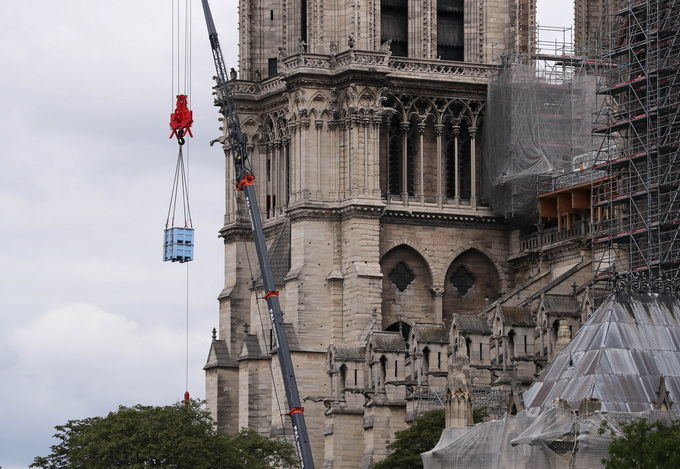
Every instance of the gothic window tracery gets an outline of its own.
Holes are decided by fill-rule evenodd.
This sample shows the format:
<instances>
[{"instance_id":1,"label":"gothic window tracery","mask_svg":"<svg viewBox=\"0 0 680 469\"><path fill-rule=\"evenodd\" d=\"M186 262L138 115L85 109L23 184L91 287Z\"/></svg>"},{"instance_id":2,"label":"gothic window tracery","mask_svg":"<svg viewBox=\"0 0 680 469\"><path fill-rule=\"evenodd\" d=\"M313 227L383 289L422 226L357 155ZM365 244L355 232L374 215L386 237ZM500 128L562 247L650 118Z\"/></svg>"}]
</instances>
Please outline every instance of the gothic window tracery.
<instances>
[{"instance_id":1,"label":"gothic window tracery","mask_svg":"<svg viewBox=\"0 0 680 469\"><path fill-rule=\"evenodd\" d=\"M476 280L474 275L464 266L460 266L453 274L450 279L452 283L457 290L460 295L462 296L466 295L469 290L474 286Z\"/></svg>"},{"instance_id":2,"label":"gothic window tracery","mask_svg":"<svg viewBox=\"0 0 680 469\"><path fill-rule=\"evenodd\" d=\"M405 291L408 286L416 279L413 273L406 263L402 262L399 262L394 269L390 272L389 277L392 282L397 288L401 292Z\"/></svg>"}]
</instances>

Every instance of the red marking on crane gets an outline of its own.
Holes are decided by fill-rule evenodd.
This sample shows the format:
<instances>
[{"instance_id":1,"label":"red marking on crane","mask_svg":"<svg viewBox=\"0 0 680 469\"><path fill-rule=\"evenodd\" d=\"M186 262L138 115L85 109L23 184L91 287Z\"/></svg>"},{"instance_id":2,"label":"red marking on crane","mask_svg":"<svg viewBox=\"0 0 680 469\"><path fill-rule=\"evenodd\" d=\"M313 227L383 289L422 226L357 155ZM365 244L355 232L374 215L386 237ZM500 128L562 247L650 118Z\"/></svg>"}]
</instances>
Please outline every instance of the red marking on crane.
<instances>
[{"instance_id":1,"label":"red marking on crane","mask_svg":"<svg viewBox=\"0 0 680 469\"><path fill-rule=\"evenodd\" d=\"M184 394L184 402L187 403L190 399L190 395L188 391L187 390Z\"/></svg>"},{"instance_id":2,"label":"red marking on crane","mask_svg":"<svg viewBox=\"0 0 680 469\"><path fill-rule=\"evenodd\" d=\"M180 145L183 144L183 137L187 134L192 137L191 127L193 123L193 112L187 107L187 95L177 95L176 107L175 112L170 115L170 126L172 132L169 138L177 137L180 142Z\"/></svg>"},{"instance_id":3,"label":"red marking on crane","mask_svg":"<svg viewBox=\"0 0 680 469\"><path fill-rule=\"evenodd\" d=\"M265 300L271 297L278 297L279 295L279 291L273 290L275 291L270 291L265 294L264 298Z\"/></svg>"},{"instance_id":4,"label":"red marking on crane","mask_svg":"<svg viewBox=\"0 0 680 469\"><path fill-rule=\"evenodd\" d=\"M295 407L291 409L290 410L288 414L289 415L291 415L301 413L299 414L304 413L304 408L302 407Z\"/></svg>"},{"instance_id":5,"label":"red marking on crane","mask_svg":"<svg viewBox=\"0 0 680 469\"><path fill-rule=\"evenodd\" d=\"M247 175L243 176L241 180L237 182L236 187L239 190L243 190L244 187L250 185L254 185L255 181L255 177L251 174L245 174Z\"/></svg>"}]
</instances>

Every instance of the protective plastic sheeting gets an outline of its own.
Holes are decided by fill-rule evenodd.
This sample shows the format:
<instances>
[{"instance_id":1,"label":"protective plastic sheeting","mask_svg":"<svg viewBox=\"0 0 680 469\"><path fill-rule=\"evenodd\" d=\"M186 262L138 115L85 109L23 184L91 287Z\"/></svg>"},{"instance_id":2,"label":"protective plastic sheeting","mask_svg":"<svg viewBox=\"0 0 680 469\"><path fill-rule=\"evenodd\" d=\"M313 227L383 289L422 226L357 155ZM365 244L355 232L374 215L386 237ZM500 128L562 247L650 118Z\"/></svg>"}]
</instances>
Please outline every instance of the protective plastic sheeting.
<instances>
[{"instance_id":1,"label":"protective plastic sheeting","mask_svg":"<svg viewBox=\"0 0 680 469\"><path fill-rule=\"evenodd\" d=\"M647 295L632 296L616 294L605 301L583 326L570 343L543 372L536 381L522 396L526 409L514 416L506 415L501 419L461 429L446 429L434 450L422 454L425 469L590 469L603 467L601 462L607 455L610 433L600 435L598 431L604 422L617 434L622 423L642 418L652 421L680 417L680 405L674 405L668 410L658 410L666 396L671 402L680 403L680 350L677 345L680 341L680 301L667 296ZM587 413L583 404L592 406Z\"/></svg>"},{"instance_id":2,"label":"protective plastic sheeting","mask_svg":"<svg viewBox=\"0 0 680 469\"><path fill-rule=\"evenodd\" d=\"M488 202L496 213L519 222L533 223L537 215L536 202L539 182L570 171L575 158L592 152L591 121L596 108L595 78L591 76L578 76L567 82L556 84L548 84L531 65L514 64L506 67L488 86L487 109L494 111L485 114L482 139L482 189L484 200Z\"/></svg>"}]
</instances>

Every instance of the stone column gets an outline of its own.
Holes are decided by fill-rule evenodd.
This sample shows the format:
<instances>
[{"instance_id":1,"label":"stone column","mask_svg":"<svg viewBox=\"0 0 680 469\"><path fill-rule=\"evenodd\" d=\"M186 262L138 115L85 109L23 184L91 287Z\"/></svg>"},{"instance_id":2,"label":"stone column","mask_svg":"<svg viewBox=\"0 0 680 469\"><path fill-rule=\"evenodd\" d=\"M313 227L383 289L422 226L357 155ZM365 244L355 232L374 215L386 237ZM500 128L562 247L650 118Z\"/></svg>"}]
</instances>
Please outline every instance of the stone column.
<instances>
[{"instance_id":1,"label":"stone column","mask_svg":"<svg viewBox=\"0 0 680 469\"><path fill-rule=\"evenodd\" d=\"M289 184L289 200L291 203L297 201L298 186L297 188L298 179L296 174L297 170L297 159L298 153L297 149L299 140L299 134L297 130L298 126L297 124L289 124L289 132L291 137L291 141L287 157L290 165Z\"/></svg>"},{"instance_id":2,"label":"stone column","mask_svg":"<svg viewBox=\"0 0 680 469\"><path fill-rule=\"evenodd\" d=\"M460 127L456 125L457 126L453 126L454 148L454 172L455 182L454 202L457 206L460 202L460 188L459 165L459 154L458 139L460 132Z\"/></svg>"},{"instance_id":3,"label":"stone column","mask_svg":"<svg viewBox=\"0 0 680 469\"><path fill-rule=\"evenodd\" d=\"M303 199L307 197L309 193L309 182L307 178L307 173L306 169L308 157L306 156L310 154L308 150L309 139L308 138L310 123L310 118L303 118L301 121L299 157L300 165L300 197Z\"/></svg>"},{"instance_id":4,"label":"stone column","mask_svg":"<svg viewBox=\"0 0 680 469\"><path fill-rule=\"evenodd\" d=\"M316 195L317 200L320 200L322 197L322 181L321 172L322 166L321 159L322 161L321 148L321 131L323 124L323 120L317 119L315 122L316 133L317 171L316 186L317 184Z\"/></svg>"},{"instance_id":5,"label":"stone column","mask_svg":"<svg viewBox=\"0 0 680 469\"><path fill-rule=\"evenodd\" d=\"M235 209L236 205L235 194L233 190L234 171L233 170L233 156L230 148L225 146L224 149L226 158L225 159L225 169L226 191L226 197L225 218L224 220L225 224L235 219Z\"/></svg>"},{"instance_id":6,"label":"stone column","mask_svg":"<svg viewBox=\"0 0 680 469\"><path fill-rule=\"evenodd\" d=\"M262 143L257 145L258 149L258 153L257 158L251 160L256 179L256 190L261 214L266 218L267 217L266 204L267 187L266 174L267 147L267 143Z\"/></svg>"},{"instance_id":7,"label":"stone column","mask_svg":"<svg viewBox=\"0 0 680 469\"><path fill-rule=\"evenodd\" d=\"M431 290L434 300L434 321L438 323L443 322L443 301L444 287L433 287Z\"/></svg>"},{"instance_id":8,"label":"stone column","mask_svg":"<svg viewBox=\"0 0 680 469\"><path fill-rule=\"evenodd\" d=\"M470 169L471 185L471 196L470 203L472 207L477 207L477 198L476 157L476 134L477 128L473 126L469 128L470 138L471 138L470 147L470 163L471 171Z\"/></svg>"},{"instance_id":9,"label":"stone column","mask_svg":"<svg viewBox=\"0 0 680 469\"><path fill-rule=\"evenodd\" d=\"M382 119L378 117L374 117L372 120L374 144L372 164L371 180L372 194L373 197L381 197L380 188L380 136Z\"/></svg>"},{"instance_id":10,"label":"stone column","mask_svg":"<svg viewBox=\"0 0 680 469\"><path fill-rule=\"evenodd\" d=\"M442 175L443 167L442 163L443 159L442 152L442 137L444 126L443 124L435 124L436 141L437 161L437 191L436 193L438 206L441 208L443 204Z\"/></svg>"},{"instance_id":11,"label":"stone column","mask_svg":"<svg viewBox=\"0 0 680 469\"><path fill-rule=\"evenodd\" d=\"M402 201L405 206L409 205L408 204L408 131L410 123L405 121L401 123L400 127L402 132L402 163L401 167L402 177Z\"/></svg>"},{"instance_id":12,"label":"stone column","mask_svg":"<svg viewBox=\"0 0 680 469\"><path fill-rule=\"evenodd\" d=\"M339 165L340 167L337 148L338 150L339 145L337 129L338 127L336 121L329 121L328 126L330 134L330 143L331 141L330 150L331 151L330 158L330 167L331 169L329 189L330 193L328 197L332 200L337 200L339 193L339 181L340 177L339 172Z\"/></svg>"},{"instance_id":13,"label":"stone column","mask_svg":"<svg viewBox=\"0 0 680 469\"><path fill-rule=\"evenodd\" d=\"M369 191L369 166L368 162L369 156L369 118L365 116L362 120L362 124L364 129L364 173L362 195L367 195Z\"/></svg>"},{"instance_id":14,"label":"stone column","mask_svg":"<svg viewBox=\"0 0 680 469\"><path fill-rule=\"evenodd\" d=\"M418 124L419 146L419 186L420 198L421 204L424 204L425 198L424 175L424 139L425 123L422 122Z\"/></svg>"},{"instance_id":15,"label":"stone column","mask_svg":"<svg viewBox=\"0 0 680 469\"><path fill-rule=\"evenodd\" d=\"M281 140L277 140L275 145L274 162L274 216L278 216L281 212L281 182L281 151L282 145Z\"/></svg>"},{"instance_id":16,"label":"stone column","mask_svg":"<svg viewBox=\"0 0 680 469\"><path fill-rule=\"evenodd\" d=\"M288 206L289 196L288 185L289 149L290 141L288 138L284 138L283 141L282 176L282 198L282 204L281 202L282 212Z\"/></svg>"},{"instance_id":17,"label":"stone column","mask_svg":"<svg viewBox=\"0 0 680 469\"><path fill-rule=\"evenodd\" d=\"M274 190L273 192L274 160L274 142L269 142L266 147L265 168L264 174L266 179L265 184L265 209L266 207L265 217L270 218L274 216L273 198Z\"/></svg>"}]
</instances>

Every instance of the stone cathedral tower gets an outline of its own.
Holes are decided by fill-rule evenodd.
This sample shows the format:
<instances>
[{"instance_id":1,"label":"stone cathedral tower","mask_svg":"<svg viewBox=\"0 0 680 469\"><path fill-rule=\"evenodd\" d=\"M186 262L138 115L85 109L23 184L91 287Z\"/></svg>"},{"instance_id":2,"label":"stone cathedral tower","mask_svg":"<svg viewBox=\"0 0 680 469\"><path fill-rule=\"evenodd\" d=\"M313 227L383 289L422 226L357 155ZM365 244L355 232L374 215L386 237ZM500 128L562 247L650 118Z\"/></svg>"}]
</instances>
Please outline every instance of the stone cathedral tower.
<instances>
[{"instance_id":1,"label":"stone cathedral tower","mask_svg":"<svg viewBox=\"0 0 680 469\"><path fill-rule=\"evenodd\" d=\"M238 77L232 72L242 126L248 135L253 165L289 338L317 467L366 467L385 456L395 432L406 427L411 414L406 379L445 383L448 363L446 344L454 313L476 312L511 287L507 264L509 238L506 225L487 208L480 197L479 137L485 111L486 85L502 55L531 52L536 0L239 0L240 55ZM261 320L257 306L262 293L247 220L238 196L227 186L225 223L220 233L225 243L225 286L219 297L219 329L211 345L206 371L208 405L220 429L231 432L245 426L267 435L291 434L280 414L287 408L265 308ZM432 371L418 378L417 366ZM233 178L227 163L227 182Z\"/></svg>"}]
</instances>

